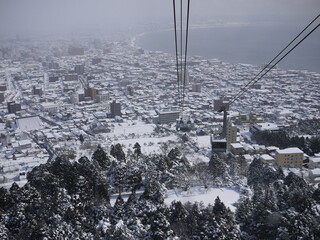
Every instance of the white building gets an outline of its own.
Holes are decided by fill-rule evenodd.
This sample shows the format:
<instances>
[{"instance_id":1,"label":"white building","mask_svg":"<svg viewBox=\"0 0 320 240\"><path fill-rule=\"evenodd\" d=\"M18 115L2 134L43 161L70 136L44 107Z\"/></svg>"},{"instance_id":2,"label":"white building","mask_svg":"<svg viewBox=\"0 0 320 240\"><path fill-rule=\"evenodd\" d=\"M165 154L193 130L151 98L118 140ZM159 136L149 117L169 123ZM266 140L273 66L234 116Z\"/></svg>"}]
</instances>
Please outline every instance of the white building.
<instances>
[{"instance_id":1,"label":"white building","mask_svg":"<svg viewBox=\"0 0 320 240\"><path fill-rule=\"evenodd\" d=\"M40 104L40 109L43 111L53 113L57 112L59 109L59 105L52 102L45 102Z\"/></svg>"}]
</instances>

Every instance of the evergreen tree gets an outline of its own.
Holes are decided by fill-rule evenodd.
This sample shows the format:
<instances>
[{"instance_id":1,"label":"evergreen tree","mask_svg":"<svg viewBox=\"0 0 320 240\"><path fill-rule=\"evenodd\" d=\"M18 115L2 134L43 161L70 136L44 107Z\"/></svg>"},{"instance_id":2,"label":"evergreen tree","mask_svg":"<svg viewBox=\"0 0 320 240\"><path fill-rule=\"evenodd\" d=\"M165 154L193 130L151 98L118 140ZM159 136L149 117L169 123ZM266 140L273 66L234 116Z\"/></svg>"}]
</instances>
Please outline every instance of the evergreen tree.
<instances>
[{"instance_id":1,"label":"evergreen tree","mask_svg":"<svg viewBox=\"0 0 320 240\"><path fill-rule=\"evenodd\" d=\"M127 182L129 188L131 188L131 191L134 192L142 186L142 174L139 168L137 167L130 167L127 172L126 178L126 182Z\"/></svg>"},{"instance_id":2,"label":"evergreen tree","mask_svg":"<svg viewBox=\"0 0 320 240\"><path fill-rule=\"evenodd\" d=\"M133 148L134 149L134 153L137 159L141 154L141 147L139 143L137 142L136 142Z\"/></svg>"},{"instance_id":3,"label":"evergreen tree","mask_svg":"<svg viewBox=\"0 0 320 240\"><path fill-rule=\"evenodd\" d=\"M101 145L98 145L97 149L95 151L92 156L92 160L97 162L100 166L102 169L106 170L110 164L110 162L109 158L106 153L102 148Z\"/></svg>"},{"instance_id":4,"label":"evergreen tree","mask_svg":"<svg viewBox=\"0 0 320 240\"><path fill-rule=\"evenodd\" d=\"M115 187L118 189L118 193L120 194L122 193L125 181L126 170L126 166L125 163L121 163L116 167L115 171L114 182Z\"/></svg>"},{"instance_id":5,"label":"evergreen tree","mask_svg":"<svg viewBox=\"0 0 320 240\"><path fill-rule=\"evenodd\" d=\"M214 178L221 177L223 177L225 173L227 168L226 163L215 154L213 154L210 159L209 164L209 170L211 174Z\"/></svg>"},{"instance_id":6,"label":"evergreen tree","mask_svg":"<svg viewBox=\"0 0 320 240\"><path fill-rule=\"evenodd\" d=\"M188 213L187 211L184 207L180 201L174 201L171 203L170 210L170 220L169 218L170 224L170 228L173 230L174 234L183 239L186 239L187 237L187 231L188 233L187 224Z\"/></svg>"},{"instance_id":7,"label":"evergreen tree","mask_svg":"<svg viewBox=\"0 0 320 240\"><path fill-rule=\"evenodd\" d=\"M125 154L122 148L121 143L120 145L119 143L114 146L114 145L111 146L111 150L110 152L111 156L115 157L118 161L123 162L125 162L126 161L125 156Z\"/></svg>"},{"instance_id":8,"label":"evergreen tree","mask_svg":"<svg viewBox=\"0 0 320 240\"><path fill-rule=\"evenodd\" d=\"M170 225L164 213L163 209L159 208L152 214L151 219L150 229L148 235L149 235L151 239L158 240L168 239L173 233L171 229L170 231Z\"/></svg>"},{"instance_id":9,"label":"evergreen tree","mask_svg":"<svg viewBox=\"0 0 320 240\"><path fill-rule=\"evenodd\" d=\"M113 225L114 224L118 223L118 221L123 219L125 213L124 210L124 201L121 195L122 194L119 194L113 208L112 219L111 217Z\"/></svg>"},{"instance_id":10,"label":"evergreen tree","mask_svg":"<svg viewBox=\"0 0 320 240\"><path fill-rule=\"evenodd\" d=\"M84 138L82 134L79 135L79 139L81 143L82 145L84 141Z\"/></svg>"}]
</instances>

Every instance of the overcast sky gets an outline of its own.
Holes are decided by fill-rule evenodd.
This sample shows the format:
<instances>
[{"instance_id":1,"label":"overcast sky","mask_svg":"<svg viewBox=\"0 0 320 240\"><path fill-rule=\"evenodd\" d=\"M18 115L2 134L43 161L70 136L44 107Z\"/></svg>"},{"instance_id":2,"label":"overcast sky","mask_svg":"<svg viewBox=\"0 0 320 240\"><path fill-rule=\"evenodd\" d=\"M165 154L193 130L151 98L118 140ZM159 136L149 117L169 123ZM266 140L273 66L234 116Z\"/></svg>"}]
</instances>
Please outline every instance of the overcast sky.
<instances>
[{"instance_id":1,"label":"overcast sky","mask_svg":"<svg viewBox=\"0 0 320 240\"><path fill-rule=\"evenodd\" d=\"M39 32L52 33L60 31L64 32L91 29L111 29L123 28L130 25L140 25L144 23L157 22L169 23L172 22L172 0L0 0L0 37L9 31L15 34ZM286 21L301 21L303 26L320 12L320 0L191 0L191 25L192 19L207 18L222 20L244 20L248 21L263 20L278 20L283 19Z\"/></svg>"}]
</instances>

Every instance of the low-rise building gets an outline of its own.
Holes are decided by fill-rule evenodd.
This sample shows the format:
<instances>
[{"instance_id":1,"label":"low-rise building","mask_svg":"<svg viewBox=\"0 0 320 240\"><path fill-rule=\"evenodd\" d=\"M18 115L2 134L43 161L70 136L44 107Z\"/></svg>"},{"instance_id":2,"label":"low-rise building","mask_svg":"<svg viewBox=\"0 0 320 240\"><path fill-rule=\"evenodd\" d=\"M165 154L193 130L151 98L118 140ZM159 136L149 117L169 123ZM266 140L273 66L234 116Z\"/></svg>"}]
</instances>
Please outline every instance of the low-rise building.
<instances>
[{"instance_id":1,"label":"low-rise building","mask_svg":"<svg viewBox=\"0 0 320 240\"><path fill-rule=\"evenodd\" d=\"M161 124L165 124L172 123L176 122L177 119L179 119L180 112L178 111L169 111L167 112L158 112L158 123Z\"/></svg>"},{"instance_id":2,"label":"low-rise building","mask_svg":"<svg viewBox=\"0 0 320 240\"><path fill-rule=\"evenodd\" d=\"M288 148L276 151L275 158L277 164L282 167L290 167L301 168L303 163L304 153L299 148L293 147L295 148Z\"/></svg>"},{"instance_id":3,"label":"low-rise building","mask_svg":"<svg viewBox=\"0 0 320 240\"><path fill-rule=\"evenodd\" d=\"M231 143L230 145L230 149L231 153L233 153L235 155L243 155L245 152L244 147L239 143Z\"/></svg>"},{"instance_id":4,"label":"low-rise building","mask_svg":"<svg viewBox=\"0 0 320 240\"><path fill-rule=\"evenodd\" d=\"M59 107L59 105L52 102L43 102L45 103L41 103L40 106L41 110L46 112L50 112L53 113L58 111Z\"/></svg>"},{"instance_id":5,"label":"low-rise building","mask_svg":"<svg viewBox=\"0 0 320 240\"><path fill-rule=\"evenodd\" d=\"M309 178L312 183L316 183L320 182L320 168L316 168L316 169L309 170Z\"/></svg>"},{"instance_id":6,"label":"low-rise building","mask_svg":"<svg viewBox=\"0 0 320 240\"><path fill-rule=\"evenodd\" d=\"M265 163L274 163L275 161L275 159L271 156L268 154L262 154L260 157L261 160Z\"/></svg>"}]
</instances>

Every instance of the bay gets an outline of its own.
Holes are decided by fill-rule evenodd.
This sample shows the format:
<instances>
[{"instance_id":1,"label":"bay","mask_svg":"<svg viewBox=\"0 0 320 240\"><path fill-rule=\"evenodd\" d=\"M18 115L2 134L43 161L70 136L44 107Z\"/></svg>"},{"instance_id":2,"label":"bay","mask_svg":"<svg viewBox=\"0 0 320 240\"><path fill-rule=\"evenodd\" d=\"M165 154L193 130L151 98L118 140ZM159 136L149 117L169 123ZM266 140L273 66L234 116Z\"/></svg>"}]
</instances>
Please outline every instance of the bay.
<instances>
[{"instance_id":1,"label":"bay","mask_svg":"<svg viewBox=\"0 0 320 240\"><path fill-rule=\"evenodd\" d=\"M232 63L242 63L258 65L267 63L281 51L304 27L287 24L263 24L231 25L195 28L190 29L189 34L188 55L191 56L197 55L206 58L216 58L222 61ZM320 73L320 30L317 29L279 64L280 68L285 69L306 70ZM136 44L146 50L161 51L175 55L174 30L164 30L150 33L144 34L136 39Z\"/></svg>"}]
</instances>

